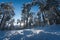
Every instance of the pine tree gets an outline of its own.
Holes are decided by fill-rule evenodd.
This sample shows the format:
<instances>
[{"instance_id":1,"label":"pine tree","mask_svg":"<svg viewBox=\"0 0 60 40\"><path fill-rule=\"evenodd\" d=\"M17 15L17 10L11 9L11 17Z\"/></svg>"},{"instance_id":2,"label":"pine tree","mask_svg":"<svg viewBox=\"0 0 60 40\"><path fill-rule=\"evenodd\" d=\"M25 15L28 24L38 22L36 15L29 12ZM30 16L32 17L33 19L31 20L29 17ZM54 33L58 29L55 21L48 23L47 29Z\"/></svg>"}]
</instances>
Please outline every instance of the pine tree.
<instances>
[{"instance_id":1,"label":"pine tree","mask_svg":"<svg viewBox=\"0 0 60 40\"><path fill-rule=\"evenodd\" d=\"M12 4L10 3L1 3L1 5L0 6L3 12L2 11L3 16L1 22L1 26L0 24L1 29L5 29L4 28L6 24L6 21L8 21L15 15L13 9Z\"/></svg>"}]
</instances>

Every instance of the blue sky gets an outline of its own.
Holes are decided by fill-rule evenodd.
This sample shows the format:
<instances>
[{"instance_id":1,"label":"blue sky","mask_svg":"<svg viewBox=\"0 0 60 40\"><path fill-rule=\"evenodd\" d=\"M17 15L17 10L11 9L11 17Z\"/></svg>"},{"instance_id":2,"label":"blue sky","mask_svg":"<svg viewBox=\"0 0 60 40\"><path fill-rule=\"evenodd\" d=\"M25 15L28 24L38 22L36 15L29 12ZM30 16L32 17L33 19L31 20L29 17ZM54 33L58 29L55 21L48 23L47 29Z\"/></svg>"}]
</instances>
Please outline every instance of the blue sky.
<instances>
[{"instance_id":1,"label":"blue sky","mask_svg":"<svg viewBox=\"0 0 60 40\"><path fill-rule=\"evenodd\" d=\"M32 2L32 0L0 0L0 4L2 2L12 2L15 9L14 12L15 10L15 16L13 17L16 21L16 19L21 19L21 15L22 11L21 12L23 4L25 3ZM31 8L34 8L32 9L30 10L34 12L38 11L38 7L36 6Z\"/></svg>"}]
</instances>

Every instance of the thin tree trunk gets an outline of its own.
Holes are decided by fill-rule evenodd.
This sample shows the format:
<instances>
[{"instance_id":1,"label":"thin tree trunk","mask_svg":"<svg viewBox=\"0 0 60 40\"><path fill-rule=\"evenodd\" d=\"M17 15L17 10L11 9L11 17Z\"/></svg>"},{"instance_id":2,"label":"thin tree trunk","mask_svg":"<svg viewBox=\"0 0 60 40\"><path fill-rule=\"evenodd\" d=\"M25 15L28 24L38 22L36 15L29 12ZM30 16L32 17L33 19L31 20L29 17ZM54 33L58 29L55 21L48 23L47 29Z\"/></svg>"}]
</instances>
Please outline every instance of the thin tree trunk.
<instances>
[{"instance_id":1,"label":"thin tree trunk","mask_svg":"<svg viewBox=\"0 0 60 40\"><path fill-rule=\"evenodd\" d=\"M2 19L1 22L1 29L3 30L5 26L6 21L5 18L5 14L4 14Z\"/></svg>"}]
</instances>

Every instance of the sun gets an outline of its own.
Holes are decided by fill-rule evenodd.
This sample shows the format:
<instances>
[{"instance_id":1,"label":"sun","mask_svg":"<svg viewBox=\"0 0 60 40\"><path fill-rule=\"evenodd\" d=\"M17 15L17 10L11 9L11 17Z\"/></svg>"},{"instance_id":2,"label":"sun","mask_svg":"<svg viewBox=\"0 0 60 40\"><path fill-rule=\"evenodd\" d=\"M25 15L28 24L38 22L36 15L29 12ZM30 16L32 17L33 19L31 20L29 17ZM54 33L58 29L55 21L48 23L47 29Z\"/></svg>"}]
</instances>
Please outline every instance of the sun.
<instances>
[{"instance_id":1,"label":"sun","mask_svg":"<svg viewBox=\"0 0 60 40\"><path fill-rule=\"evenodd\" d=\"M21 26L24 26L24 23L21 23Z\"/></svg>"}]
</instances>

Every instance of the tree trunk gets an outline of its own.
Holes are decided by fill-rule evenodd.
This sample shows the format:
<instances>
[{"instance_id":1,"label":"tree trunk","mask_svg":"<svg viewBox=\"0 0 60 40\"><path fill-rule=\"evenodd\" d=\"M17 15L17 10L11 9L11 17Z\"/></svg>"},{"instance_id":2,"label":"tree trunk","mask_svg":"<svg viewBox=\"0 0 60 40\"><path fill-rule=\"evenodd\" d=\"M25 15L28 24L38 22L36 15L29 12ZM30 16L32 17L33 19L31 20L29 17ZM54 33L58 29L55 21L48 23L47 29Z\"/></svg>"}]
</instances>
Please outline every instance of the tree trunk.
<instances>
[{"instance_id":1,"label":"tree trunk","mask_svg":"<svg viewBox=\"0 0 60 40\"><path fill-rule=\"evenodd\" d=\"M2 19L1 22L1 30L4 30L5 25L6 21L5 18L6 20L5 14L4 14Z\"/></svg>"}]
</instances>

